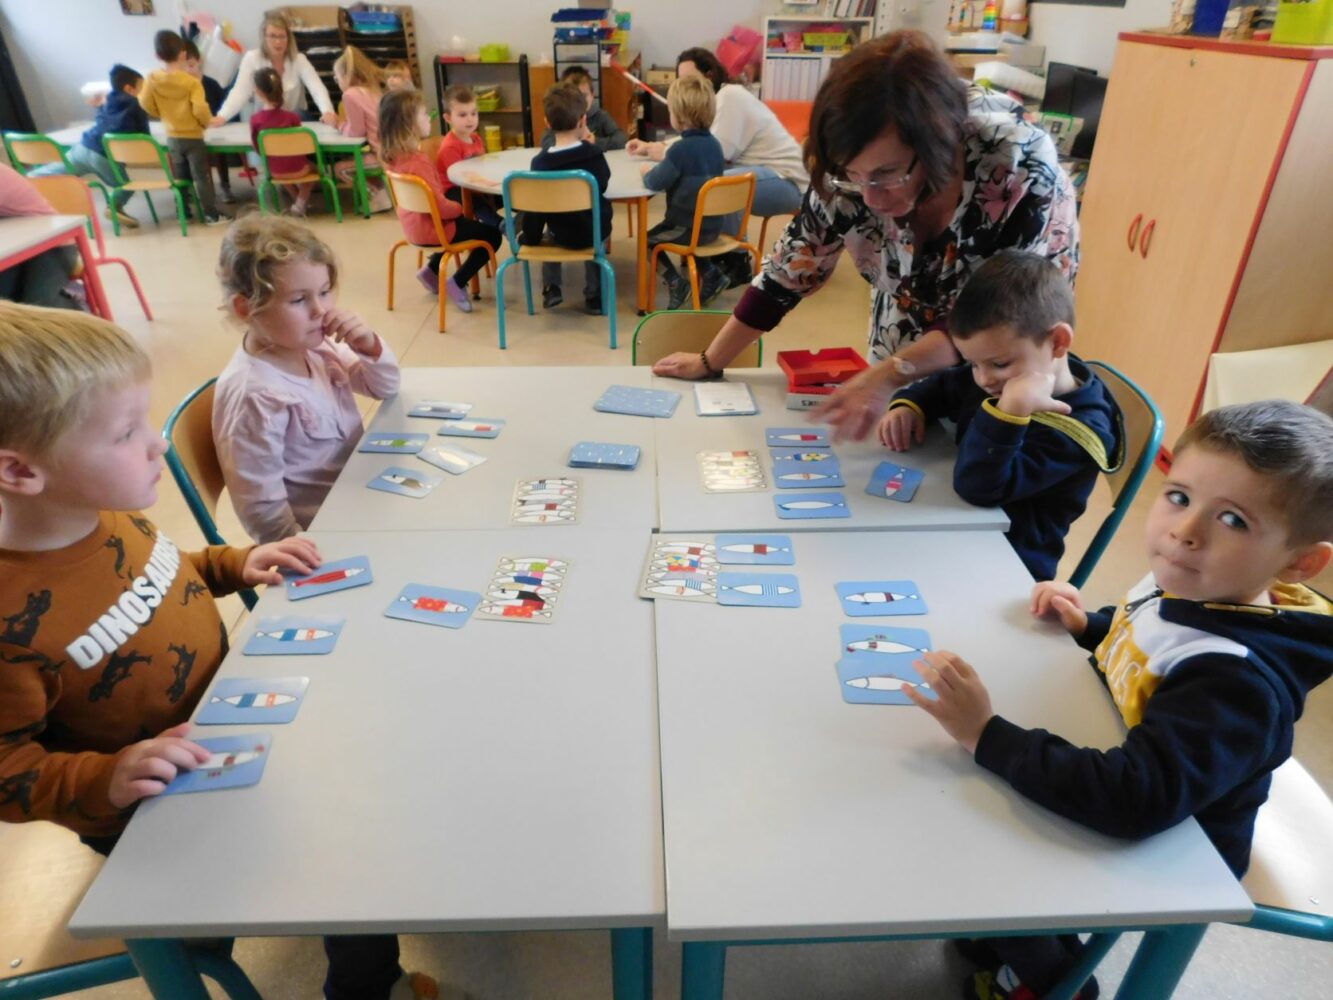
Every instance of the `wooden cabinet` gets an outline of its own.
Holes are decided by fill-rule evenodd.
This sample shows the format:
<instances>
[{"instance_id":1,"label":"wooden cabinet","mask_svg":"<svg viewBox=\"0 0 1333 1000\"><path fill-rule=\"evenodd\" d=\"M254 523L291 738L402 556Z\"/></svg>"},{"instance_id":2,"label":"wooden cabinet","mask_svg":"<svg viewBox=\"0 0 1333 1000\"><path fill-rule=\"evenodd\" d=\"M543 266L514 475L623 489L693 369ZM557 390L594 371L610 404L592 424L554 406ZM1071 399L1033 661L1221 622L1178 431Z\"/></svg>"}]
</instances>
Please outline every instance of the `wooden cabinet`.
<instances>
[{"instance_id":1,"label":"wooden cabinet","mask_svg":"<svg viewBox=\"0 0 1333 1000\"><path fill-rule=\"evenodd\" d=\"M603 68L601 80L602 95L599 103L611 116L630 139L636 137L640 103L637 89L621 74L610 68ZM531 128L534 141L539 141L547 126L542 107L543 96L556 79L556 68L552 63L529 64L529 87L532 97ZM624 66L632 74L639 77L641 70L641 55L631 51Z\"/></svg>"},{"instance_id":2,"label":"wooden cabinet","mask_svg":"<svg viewBox=\"0 0 1333 1000\"><path fill-rule=\"evenodd\" d=\"M1077 349L1082 356L1111 362L1143 385L1164 411L1168 442L1188 423L1197 407L1210 354L1326 339L1333 335L1333 209L1323 176L1333 159L1333 48L1311 49L1125 33L1117 50L1082 207L1082 266L1076 283Z\"/></svg>"}]
</instances>

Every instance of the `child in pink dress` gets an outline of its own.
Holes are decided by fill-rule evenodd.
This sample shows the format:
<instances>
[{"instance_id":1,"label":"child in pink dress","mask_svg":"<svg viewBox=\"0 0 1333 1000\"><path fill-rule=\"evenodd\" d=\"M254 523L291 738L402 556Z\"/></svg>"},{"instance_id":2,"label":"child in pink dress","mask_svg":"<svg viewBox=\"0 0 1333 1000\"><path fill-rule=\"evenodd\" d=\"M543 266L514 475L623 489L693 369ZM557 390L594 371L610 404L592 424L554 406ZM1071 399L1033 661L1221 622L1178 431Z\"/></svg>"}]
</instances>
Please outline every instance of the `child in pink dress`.
<instances>
[{"instance_id":1,"label":"child in pink dress","mask_svg":"<svg viewBox=\"0 0 1333 1000\"><path fill-rule=\"evenodd\" d=\"M342 135L364 137L371 151L362 153L363 168L378 167L380 150L378 109L383 90L382 71L356 46L348 46L333 65L334 78L341 91L344 117L339 126ZM389 211L393 206L387 191L380 179L367 178L366 184L370 195L370 211L375 212ZM355 159L348 158L340 161L333 167L340 183L352 183L355 172Z\"/></svg>"}]
</instances>

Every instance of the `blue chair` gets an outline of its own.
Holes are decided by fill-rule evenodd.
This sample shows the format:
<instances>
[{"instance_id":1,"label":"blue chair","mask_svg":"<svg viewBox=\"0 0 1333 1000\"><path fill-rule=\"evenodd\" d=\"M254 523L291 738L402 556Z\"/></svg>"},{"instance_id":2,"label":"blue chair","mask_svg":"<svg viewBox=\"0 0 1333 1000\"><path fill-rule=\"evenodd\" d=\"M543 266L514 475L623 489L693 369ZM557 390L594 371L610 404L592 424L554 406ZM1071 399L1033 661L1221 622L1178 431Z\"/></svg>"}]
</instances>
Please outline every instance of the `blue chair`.
<instances>
[{"instance_id":1,"label":"blue chair","mask_svg":"<svg viewBox=\"0 0 1333 1000\"><path fill-rule=\"evenodd\" d=\"M1120 409L1122 438L1122 461L1106 475L1112 494L1112 506L1070 577L1069 582L1078 588L1084 585L1107 547L1137 494L1160 449L1164 426L1161 414L1151 398L1131 380L1114 368L1102 362L1088 361L1088 366L1101 378Z\"/></svg>"},{"instance_id":2,"label":"blue chair","mask_svg":"<svg viewBox=\"0 0 1333 1000\"><path fill-rule=\"evenodd\" d=\"M609 347L614 350L616 346L615 276L600 239L588 249L573 250L551 245L523 246L519 244L514 220L517 212L559 213L591 210L593 233L600 233L600 207L598 190L594 178L586 170L545 172L521 171L508 174L503 182L503 195L506 208L506 234L512 255L500 265L497 275L497 305L500 349L506 349L506 326L503 281L506 270L516 262L522 262L528 315L534 315L530 267L531 262L597 261L602 273L602 308L609 321Z\"/></svg>"},{"instance_id":3,"label":"blue chair","mask_svg":"<svg viewBox=\"0 0 1333 1000\"><path fill-rule=\"evenodd\" d=\"M210 545L228 544L219 532L215 521L217 502L226 484L218 461L212 434L211 419L216 377L204 383L188 395L170 414L162 433L169 445L166 462L201 531ZM244 589L238 593L248 609L254 610L258 595L251 589Z\"/></svg>"}]
</instances>

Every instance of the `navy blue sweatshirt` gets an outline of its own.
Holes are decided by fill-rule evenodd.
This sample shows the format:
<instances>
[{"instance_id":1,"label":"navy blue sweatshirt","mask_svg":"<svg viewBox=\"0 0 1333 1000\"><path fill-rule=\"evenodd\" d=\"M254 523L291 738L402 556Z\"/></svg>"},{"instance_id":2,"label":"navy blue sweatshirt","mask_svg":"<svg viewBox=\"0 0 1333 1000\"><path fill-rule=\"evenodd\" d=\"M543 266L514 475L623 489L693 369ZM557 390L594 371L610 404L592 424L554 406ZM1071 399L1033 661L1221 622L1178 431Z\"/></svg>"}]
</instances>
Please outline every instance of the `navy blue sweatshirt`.
<instances>
[{"instance_id":1,"label":"navy blue sweatshirt","mask_svg":"<svg viewBox=\"0 0 1333 1000\"><path fill-rule=\"evenodd\" d=\"M976 506L1002 507L1012 522L1006 537L1036 580L1052 580L1064 548L1064 539L1071 524L1081 515L1101 470L1087 450L1066 433L1035 421L1002 415L974 380L969 364L961 364L926 377L898 391L889 406L911 405L927 421L946 417L956 423L959 452L954 471L954 489L961 498ZM1118 452L1118 409L1102 381L1081 361L1070 354L1070 371L1081 384L1071 392L1054 398L1071 406L1070 417L1087 427L1101 441L1109 458Z\"/></svg>"},{"instance_id":2,"label":"navy blue sweatshirt","mask_svg":"<svg viewBox=\"0 0 1333 1000\"><path fill-rule=\"evenodd\" d=\"M721 145L707 129L686 129L678 140L667 147L665 158L644 176L644 185L651 190L667 192L668 202L662 227L683 229L684 235L679 242L688 242L693 225L698 192L707 181L724 173L726 165ZM714 216L705 220L700 231L700 243L712 242L721 233L724 217Z\"/></svg>"},{"instance_id":3,"label":"navy blue sweatshirt","mask_svg":"<svg viewBox=\"0 0 1333 1000\"><path fill-rule=\"evenodd\" d=\"M583 170L592 175L598 187L600 220L603 241L610 236L612 223L612 206L605 196L610 177L610 170L604 155L594 144L581 142L575 147L556 151L542 150L532 159L531 170L544 172L570 170ZM551 213L524 212L519 243L526 245L536 245L542 242L544 229L549 228L556 245L570 249L587 249L593 245L591 211Z\"/></svg>"},{"instance_id":4,"label":"navy blue sweatshirt","mask_svg":"<svg viewBox=\"0 0 1333 1000\"><path fill-rule=\"evenodd\" d=\"M586 125L594 140L596 147L603 152L625 148L627 144L627 137L609 113L595 103L586 115ZM548 150L555 145L555 131L548 127L541 137L540 145L543 150Z\"/></svg>"},{"instance_id":5,"label":"navy blue sweatshirt","mask_svg":"<svg viewBox=\"0 0 1333 1000\"><path fill-rule=\"evenodd\" d=\"M1306 694L1333 674L1333 604L1307 587L1281 585L1273 589L1279 607L1209 604L1151 594L1158 633L1175 629L1179 654L1144 704L1142 715L1121 746L1106 751L1077 747L1043 730L1025 730L996 715L988 723L976 747L975 761L1008 781L1017 791L1050 810L1107 835L1135 839L1150 836L1193 816L1238 878L1248 869L1256 812L1268 796L1272 772L1291 755L1294 724L1302 713ZM1114 608L1093 612L1079 644L1092 650L1107 636Z\"/></svg>"},{"instance_id":6,"label":"navy blue sweatshirt","mask_svg":"<svg viewBox=\"0 0 1333 1000\"><path fill-rule=\"evenodd\" d=\"M149 118L136 97L132 97L121 91L112 90L107 96L105 103L99 108L94 123L82 136L82 145L100 155L105 155L102 143L102 136L107 133L150 133Z\"/></svg>"}]
</instances>

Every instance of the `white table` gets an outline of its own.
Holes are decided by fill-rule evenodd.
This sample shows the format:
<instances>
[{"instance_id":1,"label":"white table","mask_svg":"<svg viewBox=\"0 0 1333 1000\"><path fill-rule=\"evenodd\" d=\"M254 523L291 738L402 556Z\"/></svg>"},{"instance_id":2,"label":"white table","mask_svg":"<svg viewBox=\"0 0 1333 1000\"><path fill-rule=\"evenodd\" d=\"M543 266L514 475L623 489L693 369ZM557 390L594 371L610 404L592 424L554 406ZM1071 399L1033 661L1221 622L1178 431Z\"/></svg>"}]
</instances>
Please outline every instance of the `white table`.
<instances>
[{"instance_id":1,"label":"white table","mask_svg":"<svg viewBox=\"0 0 1333 1000\"><path fill-rule=\"evenodd\" d=\"M206 129L204 135L205 144L214 152L249 152L253 150L249 122L230 122L220 126ZM335 128L319 121L301 123L313 131L320 146L328 150L349 153L365 144L366 138L344 136ZM91 126L92 122L85 122L47 133L48 137L65 147L70 147L81 141L83 133ZM150 121L151 136L164 144L167 138L164 124L159 120Z\"/></svg>"},{"instance_id":2,"label":"white table","mask_svg":"<svg viewBox=\"0 0 1333 1000\"><path fill-rule=\"evenodd\" d=\"M0 218L0 271L19 265L46 251L62 245L74 244L84 262L84 278L90 306L96 314L108 320L113 319L109 304L94 261L94 256L85 230L86 220L84 216L68 215L41 215Z\"/></svg>"}]
</instances>

